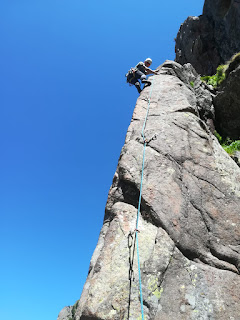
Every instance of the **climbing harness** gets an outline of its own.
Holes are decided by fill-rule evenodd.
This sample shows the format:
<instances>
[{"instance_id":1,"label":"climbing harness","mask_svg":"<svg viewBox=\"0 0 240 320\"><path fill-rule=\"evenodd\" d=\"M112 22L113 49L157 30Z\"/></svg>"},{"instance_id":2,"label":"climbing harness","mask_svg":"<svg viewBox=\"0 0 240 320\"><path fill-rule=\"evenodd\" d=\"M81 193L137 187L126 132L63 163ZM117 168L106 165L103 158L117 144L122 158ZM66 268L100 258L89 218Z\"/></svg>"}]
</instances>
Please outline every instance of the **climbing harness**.
<instances>
[{"instance_id":1,"label":"climbing harness","mask_svg":"<svg viewBox=\"0 0 240 320\"><path fill-rule=\"evenodd\" d=\"M144 135L147 120L149 111L152 92L153 86L153 80L151 87L151 89L148 100L148 105L146 114L141 134L143 141L144 145L143 152L142 169L141 174L141 179L140 190L138 206L137 216L136 223L136 227L134 231L135 233L135 241L134 241L132 257L130 255L130 266L129 277L133 275L133 265L135 246L136 242L137 254L138 268L139 280L140 300L141 304L141 308L142 320L144 320L143 300L142 287L141 278L140 259L139 250L138 235L139 231L138 228L138 224L139 220L141 203L142 193L143 177L144 171L144 167L145 155L146 145L152 140L156 139L156 135L154 135L151 139L147 140L145 137L145 133ZM129 238L133 239L133 233L129 233ZM131 281L132 278L128 279ZM129 246L129 241L128 244Z\"/></svg>"}]
</instances>

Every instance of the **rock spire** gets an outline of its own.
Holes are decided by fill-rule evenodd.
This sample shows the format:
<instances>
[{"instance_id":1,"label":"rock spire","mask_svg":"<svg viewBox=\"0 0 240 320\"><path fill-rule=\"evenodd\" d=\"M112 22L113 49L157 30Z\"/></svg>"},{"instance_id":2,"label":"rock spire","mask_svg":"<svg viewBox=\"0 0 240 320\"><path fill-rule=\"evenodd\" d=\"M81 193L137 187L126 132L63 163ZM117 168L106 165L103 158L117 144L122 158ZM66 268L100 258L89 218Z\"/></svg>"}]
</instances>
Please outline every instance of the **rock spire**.
<instances>
[{"instance_id":1,"label":"rock spire","mask_svg":"<svg viewBox=\"0 0 240 320\"><path fill-rule=\"evenodd\" d=\"M159 75L154 76L154 87L145 88L138 99L108 196L104 221L97 246L91 260L88 277L73 317L71 308L65 309L61 312L67 319L80 320L94 320L141 319L137 264L136 258L131 269L130 265L132 241L129 235L135 228L141 177L142 156L143 144L141 138L141 131L148 103L149 93L152 89L152 94L146 126L145 136L149 140L146 149L139 231L139 238L144 310L146 320L199 319L239 319L240 281L239 275L240 261L240 233L239 229L240 189L240 169L221 147L212 132L210 124L214 116L212 101L212 95L201 81L199 76L190 64L182 65L172 61L165 61ZM60 314L58 320L66 320Z\"/></svg>"}]
</instances>

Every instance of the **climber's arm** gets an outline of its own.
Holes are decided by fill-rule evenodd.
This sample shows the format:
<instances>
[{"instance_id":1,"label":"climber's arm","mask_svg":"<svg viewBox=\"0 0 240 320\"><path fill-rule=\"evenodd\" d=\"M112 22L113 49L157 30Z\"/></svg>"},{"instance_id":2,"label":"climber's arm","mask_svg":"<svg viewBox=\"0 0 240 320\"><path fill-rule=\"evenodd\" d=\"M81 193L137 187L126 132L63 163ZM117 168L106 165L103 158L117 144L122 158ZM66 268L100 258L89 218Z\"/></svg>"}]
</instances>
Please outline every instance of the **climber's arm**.
<instances>
[{"instance_id":1,"label":"climber's arm","mask_svg":"<svg viewBox=\"0 0 240 320\"><path fill-rule=\"evenodd\" d=\"M149 74L156 74L154 75L158 74L158 70L153 70L149 68L145 67L146 72L147 76Z\"/></svg>"}]
</instances>

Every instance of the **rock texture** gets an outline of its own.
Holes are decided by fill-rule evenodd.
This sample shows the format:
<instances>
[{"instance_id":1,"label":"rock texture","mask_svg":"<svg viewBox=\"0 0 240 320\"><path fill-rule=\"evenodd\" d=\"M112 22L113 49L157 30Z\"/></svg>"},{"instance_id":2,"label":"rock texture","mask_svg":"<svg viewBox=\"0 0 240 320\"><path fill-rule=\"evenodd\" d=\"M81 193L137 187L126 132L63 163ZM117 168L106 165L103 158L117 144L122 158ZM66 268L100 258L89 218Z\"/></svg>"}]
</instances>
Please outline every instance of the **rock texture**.
<instances>
[{"instance_id":1,"label":"rock texture","mask_svg":"<svg viewBox=\"0 0 240 320\"><path fill-rule=\"evenodd\" d=\"M218 132L220 132L222 136L231 138L235 140L240 139L240 61L234 70L232 70L227 73L227 77L219 89L219 91L214 99L214 104L216 112L216 120L217 128Z\"/></svg>"},{"instance_id":2,"label":"rock texture","mask_svg":"<svg viewBox=\"0 0 240 320\"><path fill-rule=\"evenodd\" d=\"M239 39L240 29L240 0L206 0L204 6L202 15L198 17L189 17L181 26L176 38L176 45L175 49L176 53L176 61L182 64L189 62L194 66L198 73L208 75L214 74L218 65L224 63L231 58L232 55L240 51L240 43Z\"/></svg>"},{"instance_id":3,"label":"rock texture","mask_svg":"<svg viewBox=\"0 0 240 320\"><path fill-rule=\"evenodd\" d=\"M136 253L132 268L130 263L133 253L133 238L131 234L135 228L142 167L143 145L141 134L151 91L150 107L146 125L145 135L148 141L146 149L139 231L139 240L145 320L163 320L210 319L235 320L239 319L240 281L239 275L240 263L240 214L240 169L221 147L212 132L211 123L214 118L214 112L211 94L200 80L196 72L189 64L182 66L176 62L167 61L162 67L159 75L151 77L153 84L143 90L137 102L109 193L104 221L99 240L91 261L87 280L73 320L94 320L141 319Z\"/></svg>"},{"instance_id":4,"label":"rock texture","mask_svg":"<svg viewBox=\"0 0 240 320\"><path fill-rule=\"evenodd\" d=\"M71 319L72 315L72 306L68 306L64 308L63 308L59 314L57 320L67 320Z\"/></svg>"}]
</instances>

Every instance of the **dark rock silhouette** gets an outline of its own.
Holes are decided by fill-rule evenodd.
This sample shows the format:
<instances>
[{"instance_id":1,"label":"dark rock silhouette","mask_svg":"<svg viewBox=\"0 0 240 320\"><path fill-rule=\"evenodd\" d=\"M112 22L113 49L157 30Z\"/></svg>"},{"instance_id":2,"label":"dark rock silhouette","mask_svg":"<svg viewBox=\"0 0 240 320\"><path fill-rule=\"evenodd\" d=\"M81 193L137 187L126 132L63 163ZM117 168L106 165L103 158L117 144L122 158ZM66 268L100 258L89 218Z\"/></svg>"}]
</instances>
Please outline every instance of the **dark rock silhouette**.
<instances>
[{"instance_id":1,"label":"dark rock silhouette","mask_svg":"<svg viewBox=\"0 0 240 320\"><path fill-rule=\"evenodd\" d=\"M240 139L240 60L236 63L232 63L227 70L226 74L226 78L218 90L218 92L214 100L214 105L216 113L216 123L218 132L220 132L222 136L231 138L235 140ZM232 65L234 64L234 68Z\"/></svg>"},{"instance_id":2,"label":"dark rock silhouette","mask_svg":"<svg viewBox=\"0 0 240 320\"><path fill-rule=\"evenodd\" d=\"M206 0L204 6L202 15L198 17L188 17L184 23L181 26L176 38L176 45L175 49L176 53L176 61L182 64L191 63L199 74L204 75L210 75L215 73L218 65L223 64L231 58L231 56L240 51L240 43L239 39L240 29L240 4L239 0Z\"/></svg>"}]
</instances>

